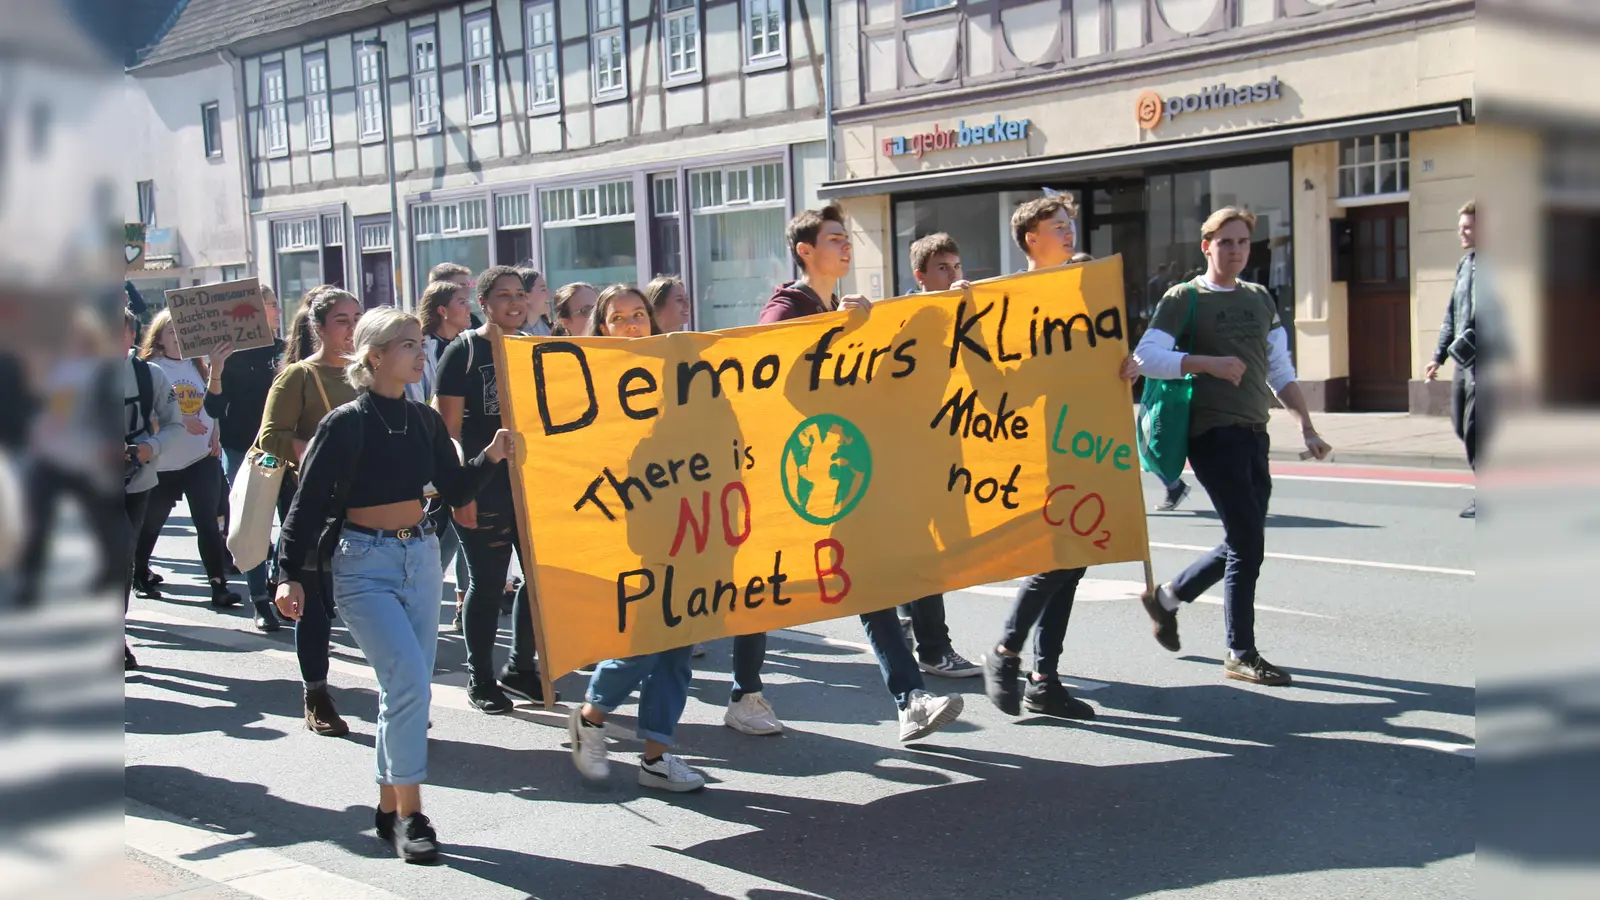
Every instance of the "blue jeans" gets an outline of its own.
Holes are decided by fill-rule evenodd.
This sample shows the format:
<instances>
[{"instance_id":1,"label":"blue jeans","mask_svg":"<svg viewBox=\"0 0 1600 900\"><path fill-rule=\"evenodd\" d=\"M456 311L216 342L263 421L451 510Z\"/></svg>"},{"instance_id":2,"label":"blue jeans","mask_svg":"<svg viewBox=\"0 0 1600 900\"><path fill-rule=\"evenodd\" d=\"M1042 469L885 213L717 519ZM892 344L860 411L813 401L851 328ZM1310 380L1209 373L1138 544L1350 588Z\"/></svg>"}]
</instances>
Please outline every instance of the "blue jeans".
<instances>
[{"instance_id":1,"label":"blue jeans","mask_svg":"<svg viewBox=\"0 0 1600 900\"><path fill-rule=\"evenodd\" d=\"M374 537L346 529L333 553L332 579L335 602L346 627L374 670L380 687L376 742L376 782L385 785L414 785L426 781L431 680L436 654L442 577L436 536L428 535L407 539Z\"/></svg>"},{"instance_id":2,"label":"blue jeans","mask_svg":"<svg viewBox=\"0 0 1600 900\"><path fill-rule=\"evenodd\" d=\"M245 573L251 600L267 600L271 599L268 587L268 562L265 560ZM223 458L228 484L231 489L237 475L247 459L249 450L234 450L223 447ZM269 552L269 559L273 554Z\"/></svg>"},{"instance_id":3,"label":"blue jeans","mask_svg":"<svg viewBox=\"0 0 1600 900\"><path fill-rule=\"evenodd\" d=\"M1254 608L1256 586L1264 556L1265 528L1271 491L1271 480L1268 462L1269 440L1267 432L1246 426L1218 426L1189 439L1189 462L1211 501L1224 528L1224 541L1172 580L1172 590L1180 602L1192 602L1220 580L1224 582L1224 612L1228 649L1242 655L1255 649Z\"/></svg>"},{"instance_id":4,"label":"blue jeans","mask_svg":"<svg viewBox=\"0 0 1600 900\"><path fill-rule=\"evenodd\" d=\"M1077 588L1086 572L1084 568L1056 570L1028 577L1020 589L1011 614L1007 621L1001 643L1011 653L1020 653L1030 632L1037 625L1034 648L1034 671L1041 675L1059 675L1058 668Z\"/></svg>"},{"instance_id":5,"label":"blue jeans","mask_svg":"<svg viewBox=\"0 0 1600 900\"><path fill-rule=\"evenodd\" d=\"M884 680L899 709L906 709L911 691L925 688L922 674L901 629L897 608L892 607L860 616ZM733 687L731 698L735 703L746 693L761 692L760 669L764 661L766 633L739 636L734 639Z\"/></svg>"},{"instance_id":6,"label":"blue jeans","mask_svg":"<svg viewBox=\"0 0 1600 900\"><path fill-rule=\"evenodd\" d=\"M692 677L691 646L621 659L606 660L597 665L589 683L585 698L588 703L608 714L617 708L638 688L640 692L637 735L641 739L672 746L676 726L686 705L688 689Z\"/></svg>"},{"instance_id":7,"label":"blue jeans","mask_svg":"<svg viewBox=\"0 0 1600 900\"><path fill-rule=\"evenodd\" d=\"M436 500L430 505L428 516L435 526L440 550L441 569L450 564L454 557L453 575L456 591L460 594L465 594L469 584L469 575L465 553L461 549L460 536L455 527L449 508Z\"/></svg>"},{"instance_id":8,"label":"blue jeans","mask_svg":"<svg viewBox=\"0 0 1600 900\"><path fill-rule=\"evenodd\" d=\"M898 607L898 616L911 620L917 656L921 661L933 664L938 663L953 647L947 623L944 594L940 593L921 598Z\"/></svg>"}]
</instances>

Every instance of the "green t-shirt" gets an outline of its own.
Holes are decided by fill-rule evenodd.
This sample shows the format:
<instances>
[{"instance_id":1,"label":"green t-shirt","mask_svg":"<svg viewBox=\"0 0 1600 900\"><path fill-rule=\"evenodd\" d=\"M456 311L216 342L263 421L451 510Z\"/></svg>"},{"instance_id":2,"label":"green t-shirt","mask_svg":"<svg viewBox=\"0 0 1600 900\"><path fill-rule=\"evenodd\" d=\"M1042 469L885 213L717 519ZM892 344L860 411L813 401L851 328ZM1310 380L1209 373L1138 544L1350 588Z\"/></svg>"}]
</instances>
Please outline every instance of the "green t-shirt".
<instances>
[{"instance_id":1,"label":"green t-shirt","mask_svg":"<svg viewBox=\"0 0 1600 900\"><path fill-rule=\"evenodd\" d=\"M1235 291L1210 291L1200 279L1174 286L1166 292L1157 307L1150 326L1173 336L1179 349L1202 356L1234 356L1246 364L1246 371L1238 387L1211 375L1197 375L1194 379L1190 432L1192 436L1222 425L1261 424L1268 422L1273 398L1268 382L1269 349L1268 334L1281 324L1272 296L1263 286L1239 280ZM1192 286L1195 294L1195 313L1192 337L1182 334L1187 318Z\"/></svg>"}]
</instances>

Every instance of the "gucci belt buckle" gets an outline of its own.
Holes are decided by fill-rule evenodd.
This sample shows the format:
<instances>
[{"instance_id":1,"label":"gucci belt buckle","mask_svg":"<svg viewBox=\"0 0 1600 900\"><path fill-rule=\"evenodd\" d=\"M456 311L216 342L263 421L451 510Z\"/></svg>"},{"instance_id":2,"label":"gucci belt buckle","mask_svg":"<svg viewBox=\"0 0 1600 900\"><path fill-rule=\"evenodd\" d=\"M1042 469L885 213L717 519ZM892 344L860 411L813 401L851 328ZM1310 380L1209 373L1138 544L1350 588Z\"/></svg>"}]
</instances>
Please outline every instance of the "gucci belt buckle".
<instances>
[{"instance_id":1,"label":"gucci belt buckle","mask_svg":"<svg viewBox=\"0 0 1600 900\"><path fill-rule=\"evenodd\" d=\"M409 527L399 529L395 533L397 538L404 540L410 540L416 533L415 529Z\"/></svg>"}]
</instances>

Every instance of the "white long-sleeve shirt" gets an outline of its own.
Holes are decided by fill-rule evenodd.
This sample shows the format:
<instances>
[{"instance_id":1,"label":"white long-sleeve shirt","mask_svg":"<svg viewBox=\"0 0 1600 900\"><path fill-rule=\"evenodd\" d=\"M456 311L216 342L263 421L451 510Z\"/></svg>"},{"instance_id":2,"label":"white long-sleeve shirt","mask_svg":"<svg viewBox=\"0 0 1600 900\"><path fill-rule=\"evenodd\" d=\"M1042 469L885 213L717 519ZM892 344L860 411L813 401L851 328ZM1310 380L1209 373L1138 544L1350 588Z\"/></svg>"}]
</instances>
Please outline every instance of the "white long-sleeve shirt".
<instances>
[{"instance_id":1,"label":"white long-sleeve shirt","mask_svg":"<svg viewBox=\"0 0 1600 900\"><path fill-rule=\"evenodd\" d=\"M1149 378L1171 380L1183 377L1182 362L1187 353L1176 349L1177 337L1160 329L1150 328L1143 335L1133 355L1141 374ZM1288 384L1297 380L1297 375L1288 347L1288 336L1285 328L1279 324L1268 333L1268 368L1266 380L1274 394L1281 392ZM1198 285L1209 291L1225 293L1235 289L1220 287L1202 276L1197 280Z\"/></svg>"}]
</instances>

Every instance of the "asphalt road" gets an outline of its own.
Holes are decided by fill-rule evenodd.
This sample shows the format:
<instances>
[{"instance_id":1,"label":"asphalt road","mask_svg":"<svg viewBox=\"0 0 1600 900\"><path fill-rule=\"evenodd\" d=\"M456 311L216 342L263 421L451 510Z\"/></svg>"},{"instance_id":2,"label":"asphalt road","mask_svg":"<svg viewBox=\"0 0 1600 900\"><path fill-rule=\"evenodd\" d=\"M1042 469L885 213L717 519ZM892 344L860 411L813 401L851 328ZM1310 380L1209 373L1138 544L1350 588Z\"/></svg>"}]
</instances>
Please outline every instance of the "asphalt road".
<instances>
[{"instance_id":1,"label":"asphalt road","mask_svg":"<svg viewBox=\"0 0 1600 900\"><path fill-rule=\"evenodd\" d=\"M205 606L192 536L172 526L156 552L171 589L165 602L136 599L127 629L144 668L125 679L127 843L133 850L260 897L416 898L984 897L1461 897L1473 892L1474 620L1462 612L1472 583L1475 525L1455 516L1471 494L1460 486L1278 479L1256 626L1264 654L1297 676L1292 689L1257 688L1221 679L1222 607L1202 601L1182 611L1183 653L1160 650L1132 593L1143 578L1138 564L1092 569L1075 610L1062 670L1101 714L1092 725L1003 715L983 698L981 680L931 681L930 687L967 694L967 712L955 726L912 748L897 743L894 709L854 618L805 626L771 641L766 693L789 728L782 738L748 738L721 726L730 660L726 641L699 662L679 738L684 755L713 781L703 794L665 797L634 783L630 706L618 713L610 784L590 787L571 767L558 717L521 707L511 716L487 717L466 705L460 637L445 636L436 681L427 805L450 859L428 869L401 865L370 832L376 684L340 627L331 682L353 734L338 741L304 731L291 635L258 636L242 614L216 614ZM1200 490L1182 512L1150 517L1156 573L1168 579L1221 533ZM996 638L1010 603L1002 584L949 597L956 647L975 659ZM567 698L582 694L581 675L557 683Z\"/></svg>"}]
</instances>

